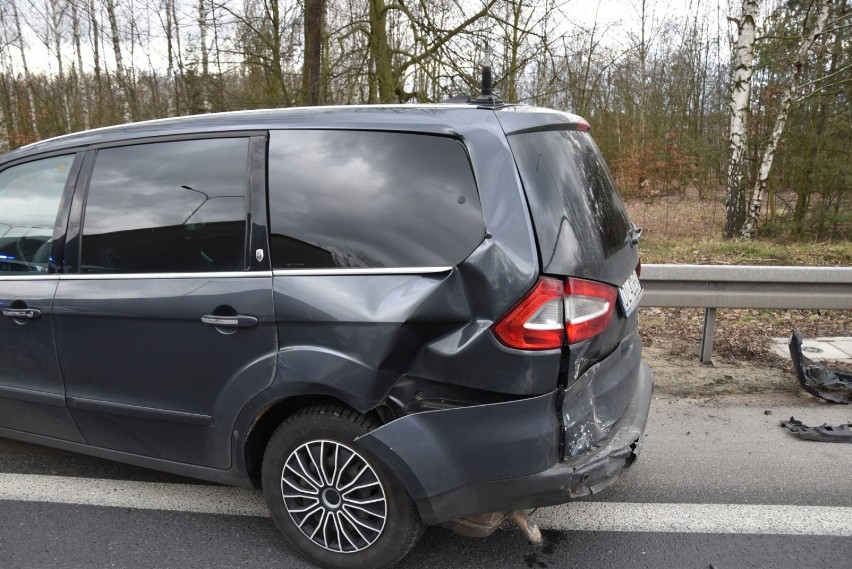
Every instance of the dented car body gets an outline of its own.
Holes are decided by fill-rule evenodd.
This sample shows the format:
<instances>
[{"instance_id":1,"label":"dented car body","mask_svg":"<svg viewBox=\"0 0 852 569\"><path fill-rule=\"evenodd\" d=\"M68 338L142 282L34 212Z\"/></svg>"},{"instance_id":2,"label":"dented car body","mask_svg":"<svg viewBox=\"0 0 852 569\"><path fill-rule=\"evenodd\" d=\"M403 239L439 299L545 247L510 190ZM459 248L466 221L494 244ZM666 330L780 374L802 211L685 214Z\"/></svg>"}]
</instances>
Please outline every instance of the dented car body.
<instances>
[{"instance_id":1,"label":"dented car body","mask_svg":"<svg viewBox=\"0 0 852 569\"><path fill-rule=\"evenodd\" d=\"M639 241L584 119L570 114L518 106L434 105L273 110L179 118L90 131L32 145L0 157L0 213L1 227L0 262L0 434L222 483L258 487L278 430L288 431L306 411L324 419L356 413L369 428L347 438L327 430L282 453L283 480L301 455L317 461L294 483L297 499L279 488L276 498L298 527L296 547L318 563L333 567L390 541L383 521L368 531L371 517L390 517L397 480L425 523L441 523L463 516L557 504L602 490L640 453L653 383L637 331ZM374 470L384 510L346 517L347 490L336 481L340 451ZM49 229L31 213L37 209L56 215ZM301 516L292 502L320 511L316 519Z\"/></svg>"}]
</instances>

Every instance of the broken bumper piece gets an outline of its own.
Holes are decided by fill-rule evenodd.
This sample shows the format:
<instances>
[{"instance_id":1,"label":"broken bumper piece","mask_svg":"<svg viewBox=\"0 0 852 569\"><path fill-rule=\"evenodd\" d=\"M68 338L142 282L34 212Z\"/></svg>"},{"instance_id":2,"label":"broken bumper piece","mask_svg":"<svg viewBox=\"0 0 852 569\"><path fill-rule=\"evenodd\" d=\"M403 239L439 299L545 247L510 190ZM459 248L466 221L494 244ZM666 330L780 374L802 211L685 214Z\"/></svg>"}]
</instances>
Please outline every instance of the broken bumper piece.
<instances>
[{"instance_id":1,"label":"broken bumper piece","mask_svg":"<svg viewBox=\"0 0 852 569\"><path fill-rule=\"evenodd\" d=\"M796 436L804 440L824 442L841 442L852 443L852 423L844 424L837 426L824 425L815 427L810 427L792 417L787 421L781 421L781 426L787 428Z\"/></svg>"},{"instance_id":2,"label":"broken bumper piece","mask_svg":"<svg viewBox=\"0 0 852 569\"><path fill-rule=\"evenodd\" d=\"M817 397L835 403L847 404L852 402L852 374L829 368L821 364L813 362L803 355L801 334L794 330L789 343L790 355L795 367L797 378L804 390Z\"/></svg>"}]
</instances>

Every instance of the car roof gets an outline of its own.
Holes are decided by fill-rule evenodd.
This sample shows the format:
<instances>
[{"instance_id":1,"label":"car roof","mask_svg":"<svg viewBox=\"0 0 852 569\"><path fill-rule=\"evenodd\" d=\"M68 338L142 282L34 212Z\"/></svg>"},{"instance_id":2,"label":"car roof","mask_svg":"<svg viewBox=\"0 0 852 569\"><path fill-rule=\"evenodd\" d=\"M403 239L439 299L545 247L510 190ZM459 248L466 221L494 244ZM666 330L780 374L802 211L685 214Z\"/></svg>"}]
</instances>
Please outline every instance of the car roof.
<instances>
[{"instance_id":1,"label":"car roof","mask_svg":"<svg viewBox=\"0 0 852 569\"><path fill-rule=\"evenodd\" d=\"M0 156L0 164L38 154L66 150L75 150L91 146L146 138L195 134L262 131L281 128L316 129L385 130L459 136L462 131L482 121L498 111L501 124L507 133L546 128L565 128L571 125L587 131L588 123L578 116L553 110L520 105L479 106L471 104L409 104L405 105L365 105L285 108L223 112L158 119L103 127L60 136L33 143Z\"/></svg>"}]
</instances>

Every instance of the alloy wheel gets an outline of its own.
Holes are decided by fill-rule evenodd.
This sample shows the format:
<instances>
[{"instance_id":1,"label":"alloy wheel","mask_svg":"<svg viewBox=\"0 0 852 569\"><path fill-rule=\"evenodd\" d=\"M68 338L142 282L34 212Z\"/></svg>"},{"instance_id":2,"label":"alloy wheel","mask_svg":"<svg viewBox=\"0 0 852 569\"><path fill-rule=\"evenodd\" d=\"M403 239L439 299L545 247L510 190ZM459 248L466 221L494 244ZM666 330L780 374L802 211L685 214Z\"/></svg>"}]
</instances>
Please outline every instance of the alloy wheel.
<instances>
[{"instance_id":1,"label":"alloy wheel","mask_svg":"<svg viewBox=\"0 0 852 569\"><path fill-rule=\"evenodd\" d=\"M363 456L344 444L328 440L314 440L303 444L294 450L286 460L281 477L281 489L286 509L296 526L307 538L320 547L338 553L352 553L364 550L376 542L384 529L387 512L387 502L384 487L373 469Z\"/></svg>"}]
</instances>

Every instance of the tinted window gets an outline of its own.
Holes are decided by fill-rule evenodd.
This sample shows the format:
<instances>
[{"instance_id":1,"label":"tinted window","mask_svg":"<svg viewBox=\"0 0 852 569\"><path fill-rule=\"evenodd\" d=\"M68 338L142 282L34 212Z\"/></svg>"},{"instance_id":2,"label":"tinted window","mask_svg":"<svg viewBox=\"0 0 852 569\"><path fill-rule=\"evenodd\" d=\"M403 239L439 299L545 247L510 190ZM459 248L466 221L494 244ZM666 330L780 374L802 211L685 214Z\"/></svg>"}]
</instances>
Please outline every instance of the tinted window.
<instances>
[{"instance_id":1,"label":"tinted window","mask_svg":"<svg viewBox=\"0 0 852 569\"><path fill-rule=\"evenodd\" d=\"M530 204L545 271L554 259L571 259L574 264L595 264L628 245L629 221L622 201L615 188L607 167L596 145L588 133L575 131L547 131L512 135L509 139Z\"/></svg>"},{"instance_id":2,"label":"tinted window","mask_svg":"<svg viewBox=\"0 0 852 569\"><path fill-rule=\"evenodd\" d=\"M97 155L88 193L84 221L82 251L82 271L101 273L196 272L241 270L245 267L246 195L248 183L248 139L211 139L147 144L100 150Z\"/></svg>"},{"instance_id":3,"label":"tinted window","mask_svg":"<svg viewBox=\"0 0 852 569\"><path fill-rule=\"evenodd\" d=\"M73 155L44 159L8 168L0 173L0 275L10 273L42 273L48 270L50 246L60 200L73 160Z\"/></svg>"},{"instance_id":4,"label":"tinted window","mask_svg":"<svg viewBox=\"0 0 852 569\"><path fill-rule=\"evenodd\" d=\"M275 268L376 267L419 267L454 265L466 258L484 238L484 222L478 195L467 155L461 143L451 138L400 133L345 131L277 131L271 133L269 155L269 182L273 264Z\"/></svg>"}]
</instances>

